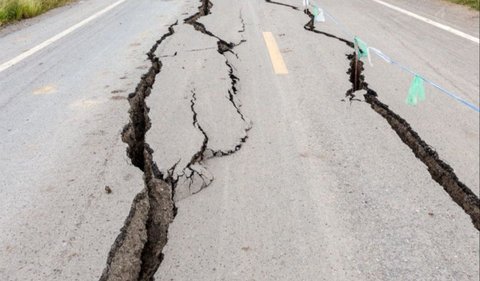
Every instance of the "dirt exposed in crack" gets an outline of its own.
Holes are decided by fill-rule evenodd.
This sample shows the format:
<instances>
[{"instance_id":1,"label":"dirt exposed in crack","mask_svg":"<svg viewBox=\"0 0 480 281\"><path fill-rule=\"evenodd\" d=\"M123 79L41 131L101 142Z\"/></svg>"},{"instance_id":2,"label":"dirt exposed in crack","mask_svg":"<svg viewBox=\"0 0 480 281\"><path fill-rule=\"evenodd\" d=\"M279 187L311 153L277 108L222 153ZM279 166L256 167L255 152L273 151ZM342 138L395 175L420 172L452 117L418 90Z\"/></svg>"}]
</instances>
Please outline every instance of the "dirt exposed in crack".
<instances>
[{"instance_id":1,"label":"dirt exposed in crack","mask_svg":"<svg viewBox=\"0 0 480 281\"><path fill-rule=\"evenodd\" d=\"M138 280L145 281L152 280L154 275L158 269L163 259L162 251L168 240L168 229L169 225L173 220L176 214L176 209L173 198L173 189L171 185L154 174L156 170L152 157L152 151L146 148L145 155L146 161L145 178L150 208L147 223L147 241L144 246L141 257L142 267Z\"/></svg>"},{"instance_id":2,"label":"dirt exposed in crack","mask_svg":"<svg viewBox=\"0 0 480 281\"><path fill-rule=\"evenodd\" d=\"M152 47L147 55L151 63L151 66L146 74L143 75L134 92L129 95L128 99L130 106L129 114L130 116L130 121L124 128L122 134L122 140L128 145L127 154L132 161L132 164L144 171L145 161L144 155L145 145L145 136L151 125L148 115L148 108L145 101L150 94L152 88L155 81L156 75L160 72L162 65L161 61L155 56L155 52L160 44L167 38L173 35L174 31L173 27L177 25L177 21L168 28L168 32L161 37Z\"/></svg>"},{"instance_id":3,"label":"dirt exposed in crack","mask_svg":"<svg viewBox=\"0 0 480 281\"><path fill-rule=\"evenodd\" d=\"M439 154L430 147L411 127L409 123L394 112L385 104L380 101L376 92L370 88L366 82L363 74L364 66L363 62L359 59L355 51L351 54L346 54L350 67L347 73L353 88L347 90L346 95L350 100L360 100L356 98L355 92L361 90L365 90L367 94L364 94L365 101L370 104L371 108L388 122L392 128L400 138L412 151L416 157L426 165L433 180L440 184L453 200L456 203L470 216L474 226L478 230L480 230L480 199L464 184L457 177L452 167L440 159ZM323 35L340 41L346 43L349 47L354 48L354 43L350 41L340 37L320 31L316 30L314 24L314 15L306 9L305 13L310 19L304 27L308 31ZM278 5L289 6L278 2ZM269 3L273 1L264 0Z\"/></svg>"},{"instance_id":4,"label":"dirt exposed in crack","mask_svg":"<svg viewBox=\"0 0 480 281\"><path fill-rule=\"evenodd\" d=\"M350 67L348 71L347 70L347 74L349 74L349 80L352 84L351 93L347 94L348 95L353 95L353 92L363 89L368 86L365 82L365 78L363 74L364 69L362 61L358 59L356 52L354 52L351 54L346 55L347 58L350 62Z\"/></svg>"},{"instance_id":5,"label":"dirt exposed in crack","mask_svg":"<svg viewBox=\"0 0 480 281\"><path fill-rule=\"evenodd\" d=\"M124 225L120 231L120 235L116 239L109 253L107 260L107 264L99 280L102 281L131 281L138 280L142 265L141 255L145 244L147 240L147 230L146 225L150 208L148 197L145 190L135 197L129 214Z\"/></svg>"},{"instance_id":6,"label":"dirt exposed in crack","mask_svg":"<svg viewBox=\"0 0 480 281\"><path fill-rule=\"evenodd\" d=\"M123 128L122 139L128 145L127 154L134 165L143 171L144 175L145 189L135 197L128 217L109 253L106 267L100 279L102 281L123 280L134 281L152 281L155 273L163 260L162 251L168 240L168 228L176 214L176 207L174 203L174 197L179 178L173 175L176 165L169 170L166 175L161 173L153 160L153 151L145 141L145 136L151 125L146 99L150 94L157 75L161 72L162 64L155 53L162 42L168 37L173 35L175 23L169 27L168 32L158 40L147 54L152 66L142 77L134 93L130 94L128 98L130 105L130 122ZM203 134L204 140L199 151L193 155L191 160L182 172L191 185L195 176L199 176L207 186L211 182L198 166L206 158L210 157L230 155L239 150L248 137L247 133L250 127L245 131L245 135L232 151L208 151L208 136L199 123L198 115L195 109L196 93L192 90L191 108L193 116L193 126ZM202 0L197 13L185 20L185 24L190 24L198 31L217 39L217 52L225 57L233 87L229 91L230 101L235 108L241 119L246 120L236 103L233 96L237 94L237 84L239 80L233 73L233 68L225 55L226 51L233 53L233 48L244 41L243 40L237 44L227 42L208 31L203 24L196 22L200 17L208 15L213 4L207 0Z\"/></svg>"},{"instance_id":7,"label":"dirt exposed in crack","mask_svg":"<svg viewBox=\"0 0 480 281\"><path fill-rule=\"evenodd\" d=\"M163 259L162 251L168 240L168 228L177 213L174 198L179 178L173 175L176 165L167 171L166 175L161 173L153 160L153 151L145 141L145 136L151 125L146 99L150 94L156 78L162 69L162 64L155 52L163 41L168 37L173 35L175 23L169 27L168 32L158 40L147 54L152 65L137 86L135 92L129 95L130 111L130 122L123 128L122 139L128 145L127 154L134 165L143 171L144 175L145 189L136 196L124 225L110 251L104 271L100 279L102 281L121 280L135 281L152 281ZM199 166L204 159L210 157L230 155L239 150L246 141L248 137L247 133L250 127L245 130L245 135L232 151L208 151L208 136L199 122L197 113L195 109L196 99L196 93L192 90L191 108L193 116L193 126L203 134L204 140L199 151L193 155L191 160L183 170L183 174L192 186L195 177L200 177L206 187L213 179L206 177L206 171ZM198 8L198 12L186 19L184 23L192 25L196 30L217 39L217 52L224 56L229 70L232 87L229 91L229 99L242 120L246 122L233 96L237 94L237 84L239 80L233 73L233 68L225 53L230 52L235 55L232 50L236 46L246 41L242 40L237 44L227 42L207 30L203 24L196 22L200 17L208 15L213 4L207 0L201 0L201 4ZM246 29L242 19L243 28L242 32Z\"/></svg>"},{"instance_id":8,"label":"dirt exposed in crack","mask_svg":"<svg viewBox=\"0 0 480 281\"><path fill-rule=\"evenodd\" d=\"M130 104L130 122L123 128L122 139L128 146L127 153L133 164L144 172L145 189L135 197L129 214L122 228L109 253L106 266L99 281L151 281L162 260L161 252L167 241L168 227L175 215L172 186L161 178L157 173L157 169L152 159L152 152L145 140L145 135L151 126L150 120L148 115L149 109L146 103L146 99L150 94L157 75L161 70L162 64L155 53L159 45L168 37L174 34L174 26L178 23L174 23L168 28L168 32L161 37L152 47L147 54L152 66L142 77L134 93L130 94L128 99Z\"/></svg>"},{"instance_id":9,"label":"dirt exposed in crack","mask_svg":"<svg viewBox=\"0 0 480 281\"><path fill-rule=\"evenodd\" d=\"M345 95L351 102L356 101L363 102L355 96L355 92L362 90L366 90L368 94L377 96L373 90L369 89L368 85L365 81L365 76L363 75L364 67L364 63L360 60L359 60L357 55L355 51L351 54L345 55L350 62L350 67L346 73L349 75L349 80L352 85L352 87L346 91Z\"/></svg>"}]
</instances>

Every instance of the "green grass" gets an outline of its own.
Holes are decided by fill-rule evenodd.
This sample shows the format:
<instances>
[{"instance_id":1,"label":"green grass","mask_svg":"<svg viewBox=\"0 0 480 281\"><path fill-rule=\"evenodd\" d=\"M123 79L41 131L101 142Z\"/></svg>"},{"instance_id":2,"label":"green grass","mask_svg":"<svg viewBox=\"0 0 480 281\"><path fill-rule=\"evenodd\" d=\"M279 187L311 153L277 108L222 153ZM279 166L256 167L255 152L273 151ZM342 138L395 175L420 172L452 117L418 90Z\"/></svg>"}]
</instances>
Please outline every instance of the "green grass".
<instances>
[{"instance_id":1,"label":"green grass","mask_svg":"<svg viewBox=\"0 0 480 281\"><path fill-rule=\"evenodd\" d=\"M448 1L459 4L465 5L470 7L478 11L480 11L480 1L478 0L448 0Z\"/></svg>"},{"instance_id":2,"label":"green grass","mask_svg":"<svg viewBox=\"0 0 480 281\"><path fill-rule=\"evenodd\" d=\"M0 25L13 21L33 17L45 12L51 9L62 5L70 1L68 0L0 0Z\"/></svg>"}]
</instances>

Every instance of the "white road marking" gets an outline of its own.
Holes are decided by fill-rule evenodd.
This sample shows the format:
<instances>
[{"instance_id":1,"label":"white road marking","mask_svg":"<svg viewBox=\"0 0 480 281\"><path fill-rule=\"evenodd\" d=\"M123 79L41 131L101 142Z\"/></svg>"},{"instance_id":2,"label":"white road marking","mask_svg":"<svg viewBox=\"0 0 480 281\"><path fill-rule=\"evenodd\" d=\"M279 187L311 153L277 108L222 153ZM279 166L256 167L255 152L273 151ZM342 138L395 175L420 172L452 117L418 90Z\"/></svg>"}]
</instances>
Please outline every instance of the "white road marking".
<instances>
[{"instance_id":1,"label":"white road marking","mask_svg":"<svg viewBox=\"0 0 480 281\"><path fill-rule=\"evenodd\" d=\"M416 14L412 12L406 10L385 2L380 0L371 0L404 14L412 17L429 24L446 31L476 43L479 44L480 40L478 40L480 39L475 37L458 30L424 17Z\"/></svg>"},{"instance_id":2,"label":"white road marking","mask_svg":"<svg viewBox=\"0 0 480 281\"><path fill-rule=\"evenodd\" d=\"M74 25L69 28L45 41L34 47L22 53L16 57L0 65L0 72L1 72L11 67L34 54L50 45L85 25L116 7L127 0L120 0L98 12L84 20Z\"/></svg>"}]
</instances>

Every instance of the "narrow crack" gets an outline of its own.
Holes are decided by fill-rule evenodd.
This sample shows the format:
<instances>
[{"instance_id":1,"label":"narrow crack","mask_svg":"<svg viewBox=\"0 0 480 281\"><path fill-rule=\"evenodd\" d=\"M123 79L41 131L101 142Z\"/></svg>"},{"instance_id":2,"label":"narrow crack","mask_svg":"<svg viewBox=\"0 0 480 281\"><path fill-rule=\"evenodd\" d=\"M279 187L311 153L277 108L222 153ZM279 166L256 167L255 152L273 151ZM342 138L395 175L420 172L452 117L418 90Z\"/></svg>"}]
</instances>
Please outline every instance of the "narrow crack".
<instances>
[{"instance_id":1,"label":"narrow crack","mask_svg":"<svg viewBox=\"0 0 480 281\"><path fill-rule=\"evenodd\" d=\"M241 40L240 42L236 43L231 42L227 42L211 32L205 27L205 25L197 21L202 17L209 15L213 6L212 2L208 0L200 0L201 6L198 7L199 11L193 15L185 19L184 18L184 23L192 25L196 30L202 33L217 39L218 52L223 55L226 52L230 52L235 55L237 55L232 51L235 47L247 41Z\"/></svg>"},{"instance_id":2,"label":"narrow crack","mask_svg":"<svg viewBox=\"0 0 480 281\"><path fill-rule=\"evenodd\" d=\"M363 74L364 67L362 62L355 52L346 56L349 61L350 67L347 72L350 81L352 85L351 89L347 90L346 95L351 101L356 100L355 92L362 90L367 91L364 95L365 101L370 105L372 109L388 122L391 127L400 138L412 151L416 157L426 165L433 180L443 187L445 191L449 194L453 201L459 205L470 217L475 228L480 231L480 199L463 183L459 180L452 167L439 158L439 154L419 136L417 132L412 129L409 123L393 111L385 104L380 101L376 92L368 87ZM337 36L316 30L314 24L314 16L307 9L305 12L309 18L309 22L304 26L305 30L326 36L340 41L347 44L350 48L354 48L353 42ZM264 1L271 3L269 0Z\"/></svg>"},{"instance_id":3,"label":"narrow crack","mask_svg":"<svg viewBox=\"0 0 480 281\"><path fill-rule=\"evenodd\" d=\"M229 70L229 75L231 82L231 90L228 91L229 95L229 99L232 104L236 110L241 119L245 122L247 122L244 116L236 102L234 100L238 92L237 85L239 81L239 77L235 76L233 67L229 62L227 59L225 62Z\"/></svg>"},{"instance_id":4,"label":"narrow crack","mask_svg":"<svg viewBox=\"0 0 480 281\"><path fill-rule=\"evenodd\" d=\"M193 15L185 19L184 18L184 23L192 25L196 30L201 32L204 34L208 35L217 39L218 51L221 55L225 52L230 51L235 47L235 44L231 42L230 43L220 38L211 32L207 30L204 24L198 22L198 19L211 13L210 11L213 6L212 2L208 0L200 0L201 6L198 7L199 11Z\"/></svg>"},{"instance_id":5,"label":"narrow crack","mask_svg":"<svg viewBox=\"0 0 480 281\"><path fill-rule=\"evenodd\" d=\"M311 32L318 34L323 35L330 38L338 40L346 44L349 48L354 48L354 44L353 42L340 37L338 37L332 34L328 33L315 29L315 18L313 14L307 9L305 12L310 19L304 26L304 29Z\"/></svg>"},{"instance_id":6,"label":"narrow crack","mask_svg":"<svg viewBox=\"0 0 480 281\"><path fill-rule=\"evenodd\" d=\"M186 183L190 194L194 194L205 188L213 181L213 177L202 167L202 162L206 157L206 153L208 145L209 139L208 135L201 125L198 119L198 114L195 108L196 103L197 99L195 90L191 90L192 96L190 101L191 103L190 107L192 112L192 124L203 136L203 141L201 146L199 150L193 155L191 159L183 169L180 175L173 177L173 173L169 175L170 179L169 178L176 190L178 183L183 179L183 182ZM200 186L195 188L195 186L193 191L192 186L200 182Z\"/></svg>"},{"instance_id":7,"label":"narrow crack","mask_svg":"<svg viewBox=\"0 0 480 281\"><path fill-rule=\"evenodd\" d=\"M269 0L265 0L266 2L271 4L283 6L291 8L297 11L299 11L299 8L295 6L288 4L283 3Z\"/></svg>"},{"instance_id":8,"label":"narrow crack","mask_svg":"<svg viewBox=\"0 0 480 281\"><path fill-rule=\"evenodd\" d=\"M204 157L204 153L206 150L208 145L209 139L207 134L200 124L198 120L198 114L195 109L195 105L197 100L195 91L192 91L191 108L191 110L193 114L193 126L197 128L201 133L204 137L204 140L200 151L199 151L193 156L191 160L188 164L187 166L188 168L195 163L202 161Z\"/></svg>"},{"instance_id":9,"label":"narrow crack","mask_svg":"<svg viewBox=\"0 0 480 281\"><path fill-rule=\"evenodd\" d=\"M246 25L242 14L242 10L240 10L239 14L239 18L242 26L240 30L238 30L238 33L242 33L246 31Z\"/></svg>"},{"instance_id":10,"label":"narrow crack","mask_svg":"<svg viewBox=\"0 0 480 281\"><path fill-rule=\"evenodd\" d=\"M178 52L173 53L175 54L169 55L158 56L158 58L167 58L165 57L171 58L176 57L178 54Z\"/></svg>"},{"instance_id":11,"label":"narrow crack","mask_svg":"<svg viewBox=\"0 0 480 281\"><path fill-rule=\"evenodd\" d=\"M222 150L212 151L212 154L216 156L227 156L233 154L241 149L243 145L248 139L248 133L252 126L251 121L247 120L241 111L239 106L236 101L235 101L238 89L237 90L237 85L239 78L235 76L233 66L226 59L226 64L229 69L229 76L231 80L231 88L228 93L229 100L237 112L241 119L246 125L244 131L244 135L239 141L233 148L229 150Z\"/></svg>"},{"instance_id":12,"label":"narrow crack","mask_svg":"<svg viewBox=\"0 0 480 281\"><path fill-rule=\"evenodd\" d=\"M196 52L210 50L216 49L213 47L209 47L207 48L201 48L197 49L185 50L185 52Z\"/></svg>"},{"instance_id":13,"label":"narrow crack","mask_svg":"<svg viewBox=\"0 0 480 281\"><path fill-rule=\"evenodd\" d=\"M186 184L190 194L194 194L207 187L214 179L212 175L203 167L202 162L210 158L230 155L240 150L248 138L248 132L252 126L246 120L235 100L235 96L237 93L237 85L239 78L233 74L233 68L226 55L227 52L231 53L238 58L237 54L232 51L235 47L246 41L242 39L239 43L228 42L209 31L203 24L197 21L202 17L211 14L212 2L208 0L200 0L201 5L198 8L198 12L184 20L184 23L193 26L195 30L218 40L217 43L217 52L225 57L226 64L229 69L229 76L231 80L231 88L228 92L229 99L240 118L247 124L244 135L232 149L226 150L220 150L214 151L208 147L209 138L207 133L202 127L198 119L198 114L195 109L197 99L195 90L192 91L191 108L193 116L193 126L199 130L205 138L199 151L193 155L191 160L176 178L170 178L175 190L178 184L182 181ZM245 32L245 25L240 12L243 29L240 31Z\"/></svg>"}]
</instances>

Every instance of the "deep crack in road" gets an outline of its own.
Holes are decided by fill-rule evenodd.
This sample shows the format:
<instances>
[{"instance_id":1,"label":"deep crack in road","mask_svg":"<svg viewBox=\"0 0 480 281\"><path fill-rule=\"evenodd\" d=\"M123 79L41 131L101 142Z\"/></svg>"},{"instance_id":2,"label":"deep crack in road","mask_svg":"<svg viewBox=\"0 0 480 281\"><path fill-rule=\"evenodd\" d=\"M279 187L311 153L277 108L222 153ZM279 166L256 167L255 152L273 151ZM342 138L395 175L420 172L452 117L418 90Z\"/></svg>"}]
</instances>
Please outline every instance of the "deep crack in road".
<instances>
[{"instance_id":1,"label":"deep crack in road","mask_svg":"<svg viewBox=\"0 0 480 281\"><path fill-rule=\"evenodd\" d=\"M479 131L478 114L426 84L426 100L415 106L404 105L411 76L417 72L473 104L478 104L478 43L374 1L353 0L345 1L325 0L302 8L300 0L223 0L152 1L148 0L77 1L36 18L0 28L0 131L2 135L0 165L0 280L31 280L48 281L79 280L157 281L180 280L397 280L414 279L471 281L479 277ZM435 0L388 0L392 4L453 27L476 38L479 34L477 16L467 10ZM382 51L368 64L358 57L351 32ZM413 71L405 74L392 65L382 52ZM324 11L326 21L321 23L312 15Z\"/></svg>"},{"instance_id":2,"label":"deep crack in road","mask_svg":"<svg viewBox=\"0 0 480 281\"><path fill-rule=\"evenodd\" d=\"M191 93L192 124L203 136L203 142L200 148L182 170L181 175L174 175L177 163L165 174L159 171L153 159L153 151L145 141L145 134L151 126L148 114L149 110L146 99L149 96L157 75L161 75L162 64L155 52L163 41L175 34L174 28L178 23L171 24L168 32L162 36L147 54L152 64L148 72L144 75L135 92L129 96L131 122L124 128L123 139L129 146L127 152L133 164L143 171L146 189L137 195L133 203L131 211L119 236L116 240L109 255L106 268L100 280L132 280L151 281L163 258L162 251L168 240L168 225L173 221L176 211L174 200L176 186L181 178L189 183L189 191L195 180L202 180L201 188L192 194L196 193L210 184L214 178L208 174L203 174L204 169L194 168L212 157L218 157L230 155L238 151L247 140L251 122L245 118L237 103L237 84L241 81L234 73L234 67L225 55L226 51L238 57L233 50L238 45L244 42L235 43L227 42L211 32L197 20L210 14L213 3L207 0L202 0L197 13L184 20L184 24L192 25L196 31L217 39L218 54L225 56L232 88L228 90L228 98L242 120L246 123L245 134L234 148L226 151L209 149L209 136L201 124L200 117L195 108L197 99L195 89ZM480 230L480 200L466 185L459 181L452 168L440 159L437 153L427 144L420 137L403 118L396 114L378 99L377 93L369 88L363 73L363 63L354 52L347 56L350 63L350 68L347 73L352 86L345 95L351 100L359 100L354 94L361 90L366 90L365 101L370 104L372 109L385 119L402 140L427 167L434 180L439 183L458 205L462 207L471 218L475 227ZM340 41L353 48L353 42L335 35L315 29L314 15L306 10L309 20L303 28L307 31ZM286 6L298 11L297 7L277 2L265 0L270 4ZM240 13L243 28L237 32L241 33L245 31L245 24Z\"/></svg>"},{"instance_id":3,"label":"deep crack in road","mask_svg":"<svg viewBox=\"0 0 480 281\"><path fill-rule=\"evenodd\" d=\"M359 101L355 96L355 92L362 90L367 91L364 95L366 102L370 104L372 109L385 119L405 144L410 147L415 156L427 166L429 172L434 180L443 187L453 200L457 204L471 217L473 225L480 231L480 200L478 196L474 194L470 188L460 181L451 166L440 159L438 153L420 137L418 133L411 128L410 124L379 100L378 95L374 90L370 89L363 74L363 63L354 52L347 56L350 63L350 68L347 72L349 75L349 80L352 84L352 88L347 91L346 95L351 101L355 99ZM347 44L350 48L354 48L353 42L343 38L324 32L315 29L315 20L314 16L311 12L307 11L305 12L310 19L304 27L306 30L338 40ZM265 0L267 3L288 6L283 4Z\"/></svg>"},{"instance_id":4,"label":"deep crack in road","mask_svg":"<svg viewBox=\"0 0 480 281\"><path fill-rule=\"evenodd\" d=\"M162 63L155 53L161 44L169 37L175 34L174 28L179 22L174 23L168 28L168 32L159 39L147 54L151 64L150 70L143 76L134 93L130 94L128 99L130 104L130 123L125 126L122 135L123 141L128 144L127 153L133 164L143 171L146 189L135 197L130 213L125 223L109 254L106 267L100 281L115 280L128 280L151 281L163 258L162 251L168 240L168 226L175 217L176 209L174 200L176 187L180 179L189 182L188 189L190 190L196 179L202 181L200 190L190 193L194 194L210 184L214 177L202 174L202 169L194 168L209 158L227 156L239 151L248 138L248 132L251 128L251 122L246 119L237 103L237 85L240 80L234 73L234 68L225 55L226 51L234 54L233 49L240 44L246 42L242 40L238 43L229 43L210 32L198 19L210 14L213 3L208 0L200 0L201 4L198 8L198 12L184 20L184 24L192 25L194 29L204 34L218 39L218 53L225 57L225 63L229 71L228 75L231 80L231 87L228 91L228 99L240 118L246 125L243 137L229 150L213 150L208 148L209 140L208 134L202 127L199 120L199 116L195 109L197 93L193 89L191 99L192 125L202 133L204 139L201 147L182 170L182 174L177 176L173 174L178 162L164 174L160 172L153 158L153 151L145 140L146 133L151 128L151 121L148 114L150 109L147 104L147 100L155 83L157 75L161 75ZM239 33L246 31L244 27Z\"/></svg>"}]
</instances>

